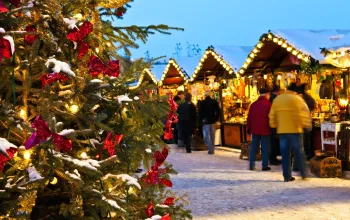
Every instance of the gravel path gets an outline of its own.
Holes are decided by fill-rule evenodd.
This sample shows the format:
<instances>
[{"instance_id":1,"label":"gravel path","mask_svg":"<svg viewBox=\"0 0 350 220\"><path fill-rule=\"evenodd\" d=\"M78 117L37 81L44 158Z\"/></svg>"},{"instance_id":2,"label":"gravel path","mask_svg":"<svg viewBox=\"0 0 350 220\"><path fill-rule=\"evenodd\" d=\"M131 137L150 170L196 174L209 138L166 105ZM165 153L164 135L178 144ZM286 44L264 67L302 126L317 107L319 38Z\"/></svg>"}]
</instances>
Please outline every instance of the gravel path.
<instances>
[{"instance_id":1,"label":"gravel path","mask_svg":"<svg viewBox=\"0 0 350 220\"><path fill-rule=\"evenodd\" d=\"M171 177L174 184L174 190L181 194L187 193L194 219L203 220L243 220L247 219L256 220L262 219L271 220L275 219L292 220L350 220L350 180L342 179L331 179L311 178L304 181L295 173L296 181L287 183L283 182L281 166L272 166L272 172L252 171L247 170L248 166L248 161L238 159L239 154L235 153L217 150L215 155L208 155L207 152L194 152L190 154L183 153L181 148L181 150L174 146L170 146L172 150L168 158L169 161L179 173L178 175ZM261 162L257 162L257 169L261 169Z\"/></svg>"}]
</instances>

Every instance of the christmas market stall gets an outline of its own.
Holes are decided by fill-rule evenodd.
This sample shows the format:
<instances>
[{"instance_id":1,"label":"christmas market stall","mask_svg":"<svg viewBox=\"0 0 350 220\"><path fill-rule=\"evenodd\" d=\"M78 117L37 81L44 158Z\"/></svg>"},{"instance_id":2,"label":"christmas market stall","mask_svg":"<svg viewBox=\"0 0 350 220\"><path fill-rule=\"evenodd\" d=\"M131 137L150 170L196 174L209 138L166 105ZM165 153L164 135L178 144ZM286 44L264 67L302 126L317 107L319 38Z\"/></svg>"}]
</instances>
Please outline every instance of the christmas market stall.
<instances>
[{"instance_id":1,"label":"christmas market stall","mask_svg":"<svg viewBox=\"0 0 350 220\"><path fill-rule=\"evenodd\" d=\"M245 123L246 113L249 107L250 98L255 93L247 86L246 79L239 76L237 72L242 65L246 57L253 47L235 46L210 46L205 52L193 74L190 79L191 89L195 102L203 101L205 91L212 91L212 97L218 101L222 110L221 115L220 124L218 122L215 141L216 145L222 145L234 147L239 147L242 143L247 141L251 137L247 136Z\"/></svg>"},{"instance_id":2,"label":"christmas market stall","mask_svg":"<svg viewBox=\"0 0 350 220\"><path fill-rule=\"evenodd\" d=\"M306 85L307 92L316 100L316 108L312 111L313 125L313 131L311 136L310 145L312 150L318 150L333 151L338 158L345 158L349 163L349 143L343 143L338 142L339 135L342 125L347 123L348 117L349 77L350 31L332 30L321 30L317 31L307 30L273 30L262 35L259 41L247 57L239 72L243 76L252 76L252 85L258 89L262 87L271 87L276 83L283 89L287 88L289 84L295 82L298 86L302 84Z\"/></svg>"},{"instance_id":3,"label":"christmas market stall","mask_svg":"<svg viewBox=\"0 0 350 220\"><path fill-rule=\"evenodd\" d=\"M181 68L177 62L172 58L170 58L167 64L163 70L163 72L161 78L158 82L158 87L159 95L162 96L167 95L165 94L171 93L176 96L178 90L179 91L185 91L188 84L188 77L186 73Z\"/></svg>"},{"instance_id":4,"label":"christmas market stall","mask_svg":"<svg viewBox=\"0 0 350 220\"><path fill-rule=\"evenodd\" d=\"M131 84L130 83L129 89L133 90L138 88L141 87L145 87L145 89L150 96L157 94L158 88L158 82L155 76L151 71L151 70L147 68L143 70L143 71L140 75L139 79L135 82Z\"/></svg>"}]
</instances>

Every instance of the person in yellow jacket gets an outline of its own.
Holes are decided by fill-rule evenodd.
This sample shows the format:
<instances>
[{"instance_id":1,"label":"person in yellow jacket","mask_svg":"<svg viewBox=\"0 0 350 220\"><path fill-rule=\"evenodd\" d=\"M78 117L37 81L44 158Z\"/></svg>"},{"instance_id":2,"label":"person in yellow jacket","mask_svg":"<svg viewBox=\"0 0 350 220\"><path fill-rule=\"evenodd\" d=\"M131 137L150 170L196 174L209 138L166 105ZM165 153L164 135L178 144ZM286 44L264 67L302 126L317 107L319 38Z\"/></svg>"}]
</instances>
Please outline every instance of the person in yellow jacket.
<instances>
[{"instance_id":1,"label":"person in yellow jacket","mask_svg":"<svg viewBox=\"0 0 350 220\"><path fill-rule=\"evenodd\" d=\"M271 128L277 128L277 133L280 138L280 146L282 157L282 165L284 180L286 182L293 181L296 179L291 174L291 150L294 150L294 156L303 179L306 177L306 172L305 155L303 147L303 137L304 129L308 130L312 129L312 122L309 110L304 100L296 94L295 90L296 84L292 83L284 93L274 99L269 115L269 123Z\"/></svg>"}]
</instances>

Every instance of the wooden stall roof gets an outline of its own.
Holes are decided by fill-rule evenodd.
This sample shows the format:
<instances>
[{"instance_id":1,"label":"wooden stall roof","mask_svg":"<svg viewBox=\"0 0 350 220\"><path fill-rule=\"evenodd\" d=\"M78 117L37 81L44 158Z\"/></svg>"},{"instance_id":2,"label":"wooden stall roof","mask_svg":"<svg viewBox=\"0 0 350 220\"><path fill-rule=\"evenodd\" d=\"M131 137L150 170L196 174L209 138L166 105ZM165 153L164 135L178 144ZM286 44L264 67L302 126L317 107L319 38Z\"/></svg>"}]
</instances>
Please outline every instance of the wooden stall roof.
<instances>
[{"instance_id":1,"label":"wooden stall roof","mask_svg":"<svg viewBox=\"0 0 350 220\"><path fill-rule=\"evenodd\" d=\"M164 70L161 78L159 82L158 83L159 86L168 85L182 85L185 83L187 83L188 77L178 64L173 58L171 58L166 66Z\"/></svg>"},{"instance_id":2,"label":"wooden stall roof","mask_svg":"<svg viewBox=\"0 0 350 220\"><path fill-rule=\"evenodd\" d=\"M222 76L227 75L231 75L237 72L244 62L246 57L252 49L254 47L246 46L236 46L231 45L227 46L211 46L206 50L199 63L192 75L190 79L191 82L204 80L204 77L211 75Z\"/></svg>"},{"instance_id":3,"label":"wooden stall roof","mask_svg":"<svg viewBox=\"0 0 350 220\"><path fill-rule=\"evenodd\" d=\"M265 68L288 67L295 65L299 65L301 61L307 62L314 61L318 61L322 64L331 64L340 67L345 66L338 60L347 54L345 50L350 48L350 30L272 30L261 36L259 41L251 51L239 71L240 74L248 75ZM336 49L337 53L334 52Z\"/></svg>"},{"instance_id":4,"label":"wooden stall roof","mask_svg":"<svg viewBox=\"0 0 350 220\"><path fill-rule=\"evenodd\" d=\"M158 82L156 78L153 73L152 73L150 69L146 68L147 69L144 69L140 76L139 80L136 82L132 84L131 83L129 89L135 89L142 85L142 83L147 82L152 83L156 85L158 85Z\"/></svg>"}]
</instances>

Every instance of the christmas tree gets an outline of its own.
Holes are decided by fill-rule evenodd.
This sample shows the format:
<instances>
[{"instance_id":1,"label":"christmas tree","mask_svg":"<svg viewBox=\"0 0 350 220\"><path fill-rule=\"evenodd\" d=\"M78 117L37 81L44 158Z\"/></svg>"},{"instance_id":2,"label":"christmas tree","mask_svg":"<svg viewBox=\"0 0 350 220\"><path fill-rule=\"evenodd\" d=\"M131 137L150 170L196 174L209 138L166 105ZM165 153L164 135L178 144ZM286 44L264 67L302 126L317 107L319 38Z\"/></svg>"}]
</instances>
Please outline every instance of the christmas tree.
<instances>
[{"instance_id":1,"label":"christmas tree","mask_svg":"<svg viewBox=\"0 0 350 220\"><path fill-rule=\"evenodd\" d=\"M146 88L142 86L130 91L127 85L137 79L142 70L150 65L141 59L134 61L119 55L119 50L124 50L130 56L129 48L137 48L136 40L146 42L148 36L157 32L167 34L172 30L180 30L164 25L118 27L116 18L122 18L128 7L129 0L9 0L0 2L0 181L0 217L7 219L148 219L182 219L191 218L190 211L184 208L185 200L170 191L172 184L169 175L177 172L165 161L169 151L160 139L164 127L161 121L169 111L169 106L166 101L147 92ZM145 171L137 172L142 165Z\"/></svg>"}]
</instances>

